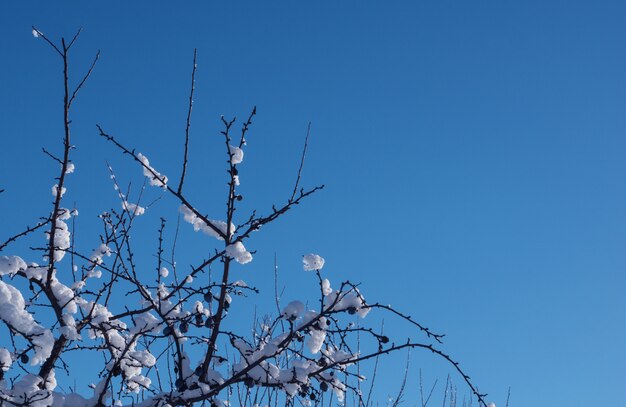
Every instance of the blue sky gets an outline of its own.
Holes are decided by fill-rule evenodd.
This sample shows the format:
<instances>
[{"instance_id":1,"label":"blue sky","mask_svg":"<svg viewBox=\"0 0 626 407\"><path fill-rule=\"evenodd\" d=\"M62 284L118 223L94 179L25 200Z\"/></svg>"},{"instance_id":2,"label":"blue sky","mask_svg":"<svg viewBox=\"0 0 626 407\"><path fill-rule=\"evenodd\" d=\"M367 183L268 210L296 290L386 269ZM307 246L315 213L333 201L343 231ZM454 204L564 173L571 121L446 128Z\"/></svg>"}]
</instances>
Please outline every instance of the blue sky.
<instances>
[{"instance_id":1,"label":"blue sky","mask_svg":"<svg viewBox=\"0 0 626 407\"><path fill-rule=\"evenodd\" d=\"M434 2L395 1L293 2L108 2L95 5L76 1L53 3L23 1L0 5L1 86L0 157L0 203L2 235L8 235L48 213L54 166L39 148L59 149L62 133L60 65L51 51L29 34L32 24L51 37L71 36L79 26L84 28L74 56L76 75L86 69L97 48L103 53L95 72L76 104L74 130L76 173L67 199L76 200L86 237L98 224L96 214L117 203L106 172L106 159L127 182L139 182L140 171L97 137L96 123L147 155L160 172L178 177L193 47L199 52L193 129L189 195L210 211L223 210L224 181L219 115L245 117L255 104L259 110L249 141L242 181L246 205L267 209L290 194L308 121L312 121L312 136L303 181L307 187L324 183L327 188L250 242L258 252L252 265L240 273L261 287L272 271L274 251L278 257L287 294L297 296L302 278L299 255L313 251L326 257L329 277L360 281L366 296L406 311L437 331L447 332L446 350L457 357L489 399L503 406L510 385L512 406L626 405L625 375L626 243L626 64L626 4L618 1ZM444 379L448 367L430 355L414 354L412 359L429 380ZM160 212L176 219L175 205L160 201L143 221L146 240L153 238ZM181 253L197 260L200 247L189 244ZM392 330L409 328L388 320Z\"/></svg>"}]
</instances>

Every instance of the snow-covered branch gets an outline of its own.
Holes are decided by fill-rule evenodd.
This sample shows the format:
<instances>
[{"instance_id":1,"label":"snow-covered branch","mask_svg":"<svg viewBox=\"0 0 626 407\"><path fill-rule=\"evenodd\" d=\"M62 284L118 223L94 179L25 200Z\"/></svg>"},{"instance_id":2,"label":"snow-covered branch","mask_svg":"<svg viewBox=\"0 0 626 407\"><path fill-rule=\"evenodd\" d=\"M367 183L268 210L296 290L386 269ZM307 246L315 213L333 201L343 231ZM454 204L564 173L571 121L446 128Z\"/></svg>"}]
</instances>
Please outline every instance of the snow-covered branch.
<instances>
[{"instance_id":1,"label":"snow-covered branch","mask_svg":"<svg viewBox=\"0 0 626 407\"><path fill-rule=\"evenodd\" d=\"M232 137L237 120L222 119L221 143L226 152L227 186L224 212L207 214L194 204L182 190L188 172L191 111L195 86L196 58L195 54L184 138L184 154L178 187L171 187L167 176L157 169L160 160L151 160L98 127L98 134L135 162L144 182L138 197L131 196L130 188L123 193L114 172L109 165L117 206L100 214L101 234L81 234L79 240L73 223L79 211L64 207L64 195L72 190L71 175L73 171L70 108L95 68L99 53L73 91L68 71L70 51L78 36L55 43L34 27L33 35L44 40L60 57L63 68L63 149L58 158L48 153L61 168L52 185L53 200L51 212L35 225L6 239L0 250L11 249L16 241L28 241L33 252L0 255L0 319L3 332L0 336L0 404L15 406L89 407L109 405L186 406L205 401L213 406L283 404L323 405L330 397L343 404L349 394L363 407L368 403L362 396L359 384L366 379L361 366L366 361L405 349L423 349L447 362L461 376L482 407L488 407L484 398L456 360L439 348L445 337L430 330L409 315L385 304L367 302L360 286L348 280L333 285L326 272L329 266L322 256L311 253L302 257L302 280L310 280L311 290L302 289L298 298L282 305L275 292L277 312L250 317L256 329L240 329L240 322L230 315L241 310L239 298L263 294L257 288L233 277L232 268L236 264L251 268L253 237L325 186L299 188L310 132L309 124L293 191L285 191L282 204L273 206L264 216L256 209L246 216L238 217L240 177L256 107L241 125L240 135ZM184 273L176 267L177 259L166 260L163 255L167 240L165 219L179 213L160 213L155 247L134 241L136 226L153 208L141 202L143 190L151 187L176 203L187 227L215 239L209 250L205 241L197 246L198 258L187 263L197 264ZM401 318L411 331L411 339L392 337L367 325L370 312ZM79 385L60 381L63 372L91 381L91 396ZM187 182L185 191L194 187Z\"/></svg>"}]
</instances>

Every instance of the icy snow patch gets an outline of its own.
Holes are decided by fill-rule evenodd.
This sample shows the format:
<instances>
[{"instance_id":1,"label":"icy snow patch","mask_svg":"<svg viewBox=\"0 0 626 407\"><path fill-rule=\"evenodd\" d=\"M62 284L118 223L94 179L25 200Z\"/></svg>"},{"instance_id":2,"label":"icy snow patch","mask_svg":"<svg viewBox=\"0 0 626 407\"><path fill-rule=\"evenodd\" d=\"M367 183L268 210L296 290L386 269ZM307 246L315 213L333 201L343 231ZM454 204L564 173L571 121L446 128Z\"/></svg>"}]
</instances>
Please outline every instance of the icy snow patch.
<instances>
[{"instance_id":1,"label":"icy snow patch","mask_svg":"<svg viewBox=\"0 0 626 407\"><path fill-rule=\"evenodd\" d=\"M124 200L123 202L122 200L122 208L128 212L132 215L137 216L143 215L145 212L145 208L133 203L127 202L129 201Z\"/></svg>"},{"instance_id":2,"label":"icy snow patch","mask_svg":"<svg viewBox=\"0 0 626 407\"><path fill-rule=\"evenodd\" d=\"M50 356L54 342L54 338L51 332L35 322L31 314L25 310L25 301L18 289L0 280L0 318L24 337L28 337L31 342L34 346L35 353L31 360L31 365L41 364Z\"/></svg>"},{"instance_id":3,"label":"icy snow patch","mask_svg":"<svg viewBox=\"0 0 626 407\"><path fill-rule=\"evenodd\" d=\"M231 163L234 165L240 164L243 160L243 154L244 156L243 150L237 147L230 145L229 146L229 151L231 158Z\"/></svg>"},{"instance_id":4,"label":"icy snow patch","mask_svg":"<svg viewBox=\"0 0 626 407\"><path fill-rule=\"evenodd\" d=\"M7 372L11 365L12 365L12 361L11 354L8 350L4 348L0 348L0 370Z\"/></svg>"},{"instance_id":5,"label":"icy snow patch","mask_svg":"<svg viewBox=\"0 0 626 407\"><path fill-rule=\"evenodd\" d=\"M305 271L321 270L323 268L325 261L322 257L316 254L312 254L303 255L303 266Z\"/></svg>"},{"instance_id":6,"label":"icy snow patch","mask_svg":"<svg viewBox=\"0 0 626 407\"><path fill-rule=\"evenodd\" d=\"M223 240L222 236L209 226L190 209L184 205L181 205L180 210L184 217L184 220L192 225L195 231L201 231L207 235L213 237L217 238L219 240ZM216 228L226 236L227 230L227 225L225 221L214 220L208 219L209 222ZM230 230L231 236L235 233L236 227L231 221Z\"/></svg>"},{"instance_id":7,"label":"icy snow patch","mask_svg":"<svg viewBox=\"0 0 626 407\"><path fill-rule=\"evenodd\" d=\"M23 259L17 256L0 256L0 277L7 274L12 277L19 271L26 270L27 266Z\"/></svg>"},{"instance_id":8,"label":"icy snow patch","mask_svg":"<svg viewBox=\"0 0 626 407\"><path fill-rule=\"evenodd\" d=\"M304 312L305 306L302 302L298 301L292 301L285 307L282 313L283 316L288 319L294 320L298 318Z\"/></svg>"},{"instance_id":9,"label":"icy snow patch","mask_svg":"<svg viewBox=\"0 0 626 407\"><path fill-rule=\"evenodd\" d=\"M161 187L165 189L167 187L168 177L161 174L152 167L150 165L148 158L142 154L138 152L137 157L143 165L143 175L149 178L150 185L157 186Z\"/></svg>"},{"instance_id":10,"label":"icy snow patch","mask_svg":"<svg viewBox=\"0 0 626 407\"><path fill-rule=\"evenodd\" d=\"M252 256L250 252L246 250L245 246L239 241L227 246L226 249L226 254L230 257L235 259L238 263L243 264L249 263L252 259Z\"/></svg>"}]
</instances>

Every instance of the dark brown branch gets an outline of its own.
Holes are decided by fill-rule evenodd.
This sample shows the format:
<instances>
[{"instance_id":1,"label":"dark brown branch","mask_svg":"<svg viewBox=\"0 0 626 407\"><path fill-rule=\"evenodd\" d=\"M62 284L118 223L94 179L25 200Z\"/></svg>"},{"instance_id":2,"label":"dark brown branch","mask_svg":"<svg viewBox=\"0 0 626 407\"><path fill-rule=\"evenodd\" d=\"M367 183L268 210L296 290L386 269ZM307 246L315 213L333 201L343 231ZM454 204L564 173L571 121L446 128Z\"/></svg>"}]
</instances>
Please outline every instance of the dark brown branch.
<instances>
[{"instance_id":1,"label":"dark brown branch","mask_svg":"<svg viewBox=\"0 0 626 407\"><path fill-rule=\"evenodd\" d=\"M178 198L183 205L190 210L218 235L224 240L227 235L218 228L203 215L194 208L181 193L179 193L173 189L169 185L165 185L165 189L177 198ZM104 132L102 128L98 124L99 135L112 143L124 153L129 155L145 169L151 173L155 179L161 179L154 171L153 169L143 163L135 153L135 152L128 149L120 143L112 136Z\"/></svg>"},{"instance_id":2,"label":"dark brown branch","mask_svg":"<svg viewBox=\"0 0 626 407\"><path fill-rule=\"evenodd\" d=\"M81 33L82 31L82 27L80 27L77 31L73 38L72 39L69 44L66 48L66 50L70 51L69 50L75 42Z\"/></svg>"},{"instance_id":3,"label":"dark brown branch","mask_svg":"<svg viewBox=\"0 0 626 407\"><path fill-rule=\"evenodd\" d=\"M2 244L0 246L0 251L1 251L11 243L14 242L20 238L29 234L30 233L35 231L47 225L52 220L48 219L44 221L37 224L36 226L32 227L27 227L24 231L13 236L8 239Z\"/></svg>"},{"instance_id":4,"label":"dark brown branch","mask_svg":"<svg viewBox=\"0 0 626 407\"><path fill-rule=\"evenodd\" d=\"M87 72L84 76L81 81L78 85L73 92L71 97L70 98L68 103L70 108L78 93L85 83L90 76L92 72L95 67L100 55L100 51L98 50L90 67Z\"/></svg>"},{"instance_id":5,"label":"dark brown branch","mask_svg":"<svg viewBox=\"0 0 626 407\"><path fill-rule=\"evenodd\" d=\"M414 320L409 316L404 314L389 306L378 303L374 304L369 304L365 307L370 308L379 308L384 309L402 318L417 327L422 331L429 337L435 339L438 343L443 343L442 339L446 334L437 334L432 332L429 328L425 327Z\"/></svg>"},{"instance_id":6,"label":"dark brown branch","mask_svg":"<svg viewBox=\"0 0 626 407\"><path fill-rule=\"evenodd\" d=\"M62 160L57 157L51 153L46 149L42 147L42 149L43 153L50 157L51 159L55 161L61 165L63 165L63 164Z\"/></svg>"},{"instance_id":7,"label":"dark brown branch","mask_svg":"<svg viewBox=\"0 0 626 407\"><path fill-rule=\"evenodd\" d=\"M37 33L37 36L42 38L45 41L62 57L63 57L64 53L51 41L39 30L34 26L32 26L33 31Z\"/></svg>"},{"instance_id":8,"label":"dark brown branch","mask_svg":"<svg viewBox=\"0 0 626 407\"><path fill-rule=\"evenodd\" d=\"M477 398L480 403L483 407L488 407L484 398L488 395L480 393L476 387L472 384L471 379L461 368L459 363L455 361L447 354L439 350L430 344L414 343L407 341L407 343L400 345L396 345L394 344L388 348L363 356L359 356L355 358L351 358L346 361L337 362L326 366L310 374L310 376L315 376L324 371L339 365L349 363L357 363L363 361L403 349L421 348L429 350L448 361L462 377L472 392Z\"/></svg>"},{"instance_id":9,"label":"dark brown branch","mask_svg":"<svg viewBox=\"0 0 626 407\"><path fill-rule=\"evenodd\" d=\"M193 98L195 87L195 76L197 65L196 61L197 57L197 49L194 49L193 61L193 65L191 77L191 87L189 97L189 102L186 122L185 135L184 152L181 177L177 191L178 194L181 194L185 177L188 159L188 153L189 133L191 122L191 118L193 103Z\"/></svg>"},{"instance_id":10,"label":"dark brown branch","mask_svg":"<svg viewBox=\"0 0 626 407\"><path fill-rule=\"evenodd\" d=\"M293 191L291 196L290 201L293 200L296 195L298 189L305 160L306 153L308 146L308 141L310 133L311 127L311 122L309 122L307 127L307 131L304 144L303 151L302 150L300 165L297 174L297 176Z\"/></svg>"},{"instance_id":11,"label":"dark brown branch","mask_svg":"<svg viewBox=\"0 0 626 407\"><path fill-rule=\"evenodd\" d=\"M252 124L252 118L256 115L257 111L257 110L256 106L254 106L246 122L243 124L239 144L239 148L243 148L242 147L246 142L245 136L247 133L251 124Z\"/></svg>"}]
</instances>

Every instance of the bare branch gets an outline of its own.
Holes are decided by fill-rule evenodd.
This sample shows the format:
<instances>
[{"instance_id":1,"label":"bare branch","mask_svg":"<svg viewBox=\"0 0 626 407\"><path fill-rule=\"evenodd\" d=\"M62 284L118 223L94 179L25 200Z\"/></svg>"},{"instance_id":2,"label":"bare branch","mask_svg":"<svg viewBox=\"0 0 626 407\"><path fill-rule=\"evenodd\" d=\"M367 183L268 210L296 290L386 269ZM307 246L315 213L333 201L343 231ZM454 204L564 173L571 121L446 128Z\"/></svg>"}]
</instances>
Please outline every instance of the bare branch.
<instances>
[{"instance_id":1,"label":"bare branch","mask_svg":"<svg viewBox=\"0 0 626 407\"><path fill-rule=\"evenodd\" d=\"M68 103L68 107L72 107L71 106L77 95L87 80L90 76L95 67L98 60L100 56L100 51L98 50L87 73L84 76L78 85L73 92L71 97L70 98Z\"/></svg>"},{"instance_id":2,"label":"bare branch","mask_svg":"<svg viewBox=\"0 0 626 407\"><path fill-rule=\"evenodd\" d=\"M193 104L193 98L195 87L195 76L197 65L196 58L197 60L197 49L194 48L193 61L193 66L191 76L191 83L188 108L185 131L185 136L184 151L181 176L179 184L177 191L178 195L182 193L182 190L187 167L188 155L189 131L191 123L191 116Z\"/></svg>"},{"instance_id":3,"label":"bare branch","mask_svg":"<svg viewBox=\"0 0 626 407\"><path fill-rule=\"evenodd\" d=\"M296 195L298 189L305 160L306 153L308 146L308 141L310 133L311 127L311 122L309 122L307 127L307 131L303 148L299 167L296 180L292 194L289 200L292 201Z\"/></svg>"},{"instance_id":4,"label":"bare branch","mask_svg":"<svg viewBox=\"0 0 626 407\"><path fill-rule=\"evenodd\" d=\"M11 243L16 241L20 238L29 234L47 225L52 220L48 219L47 220L40 222L36 225L32 227L28 226L24 231L13 236L6 240L4 243L0 244L0 251L1 251Z\"/></svg>"}]
</instances>

